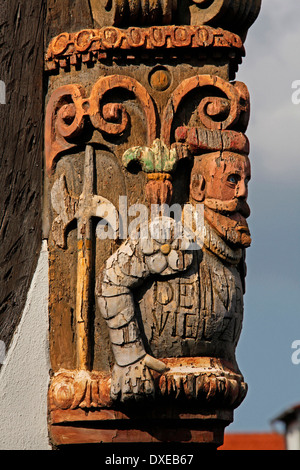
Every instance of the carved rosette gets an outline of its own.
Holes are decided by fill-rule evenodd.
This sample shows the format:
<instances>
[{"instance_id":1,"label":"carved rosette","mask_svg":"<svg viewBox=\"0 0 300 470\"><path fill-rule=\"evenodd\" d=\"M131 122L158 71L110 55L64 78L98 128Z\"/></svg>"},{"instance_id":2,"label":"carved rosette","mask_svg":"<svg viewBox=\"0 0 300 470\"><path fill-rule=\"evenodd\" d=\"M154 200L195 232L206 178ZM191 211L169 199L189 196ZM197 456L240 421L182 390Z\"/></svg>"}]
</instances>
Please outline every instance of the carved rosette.
<instances>
[{"instance_id":1,"label":"carved rosette","mask_svg":"<svg viewBox=\"0 0 300 470\"><path fill-rule=\"evenodd\" d=\"M62 370L54 374L51 383L49 394L50 408L52 411L57 409L62 410L82 408L87 410L92 409L103 408L111 406L112 402L110 398L110 376L99 372L75 371Z\"/></svg>"}]
</instances>

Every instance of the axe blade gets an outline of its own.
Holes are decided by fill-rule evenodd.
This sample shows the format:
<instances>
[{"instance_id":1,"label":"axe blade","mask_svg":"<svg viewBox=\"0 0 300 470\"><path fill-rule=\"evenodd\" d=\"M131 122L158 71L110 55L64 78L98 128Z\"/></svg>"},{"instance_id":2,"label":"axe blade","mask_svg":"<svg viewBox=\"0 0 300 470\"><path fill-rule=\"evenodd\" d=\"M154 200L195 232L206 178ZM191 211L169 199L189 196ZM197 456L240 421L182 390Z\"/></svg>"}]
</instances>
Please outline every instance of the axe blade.
<instances>
[{"instance_id":1,"label":"axe blade","mask_svg":"<svg viewBox=\"0 0 300 470\"><path fill-rule=\"evenodd\" d=\"M51 191L51 201L53 209L57 212L58 215L53 222L52 226L52 230L53 238L58 247L66 248L66 233L68 225L76 218L76 214L78 205L78 198L69 195L65 175L63 174L54 184Z\"/></svg>"}]
</instances>

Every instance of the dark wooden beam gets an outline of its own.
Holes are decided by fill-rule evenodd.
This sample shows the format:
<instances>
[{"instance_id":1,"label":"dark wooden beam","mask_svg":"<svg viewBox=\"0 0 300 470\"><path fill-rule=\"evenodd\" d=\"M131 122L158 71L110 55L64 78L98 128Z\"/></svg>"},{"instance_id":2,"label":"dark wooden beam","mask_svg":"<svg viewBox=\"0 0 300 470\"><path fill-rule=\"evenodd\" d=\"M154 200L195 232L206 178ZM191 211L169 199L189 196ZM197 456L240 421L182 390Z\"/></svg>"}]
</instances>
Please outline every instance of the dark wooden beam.
<instances>
[{"instance_id":1,"label":"dark wooden beam","mask_svg":"<svg viewBox=\"0 0 300 470\"><path fill-rule=\"evenodd\" d=\"M57 35L63 32L77 32L84 28L93 28L94 24L90 0L47 0L47 13L45 31L45 35L46 43L49 44L50 40Z\"/></svg>"}]
</instances>

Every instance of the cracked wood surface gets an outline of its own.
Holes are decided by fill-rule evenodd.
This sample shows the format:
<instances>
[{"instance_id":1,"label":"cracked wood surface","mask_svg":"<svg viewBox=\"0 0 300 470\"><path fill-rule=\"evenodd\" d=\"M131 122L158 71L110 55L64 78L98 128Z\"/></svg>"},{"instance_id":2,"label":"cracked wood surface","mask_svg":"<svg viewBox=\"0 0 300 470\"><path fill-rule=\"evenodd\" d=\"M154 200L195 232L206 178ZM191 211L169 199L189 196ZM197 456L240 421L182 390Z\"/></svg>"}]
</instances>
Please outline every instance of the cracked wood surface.
<instances>
[{"instance_id":1,"label":"cracked wood surface","mask_svg":"<svg viewBox=\"0 0 300 470\"><path fill-rule=\"evenodd\" d=\"M93 15L91 9L91 4L90 0L47 0L47 14L46 19L45 42L48 45L51 39L63 31L75 32L80 29L85 28L93 28L94 24Z\"/></svg>"},{"instance_id":2,"label":"cracked wood surface","mask_svg":"<svg viewBox=\"0 0 300 470\"><path fill-rule=\"evenodd\" d=\"M1 72L0 79L6 84L6 105L0 105L0 117L1 121L0 132L1 152L0 163L2 183L0 195L0 338L8 346L21 316L32 277L36 266L41 243L41 191L42 183L43 103L43 36L45 9L45 1L27 0L11 0L7 2L2 0L0 7L0 54Z\"/></svg>"}]
</instances>

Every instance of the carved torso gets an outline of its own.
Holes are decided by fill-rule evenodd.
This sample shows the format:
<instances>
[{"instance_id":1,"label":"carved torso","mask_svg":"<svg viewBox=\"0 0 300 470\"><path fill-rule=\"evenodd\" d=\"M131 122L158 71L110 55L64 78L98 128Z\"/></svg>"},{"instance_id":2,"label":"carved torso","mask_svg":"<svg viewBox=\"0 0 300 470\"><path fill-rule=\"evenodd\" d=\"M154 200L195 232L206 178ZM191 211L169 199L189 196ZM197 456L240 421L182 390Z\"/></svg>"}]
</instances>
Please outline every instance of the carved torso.
<instances>
[{"instance_id":1,"label":"carved torso","mask_svg":"<svg viewBox=\"0 0 300 470\"><path fill-rule=\"evenodd\" d=\"M204 356L222 357L234 362L234 351L240 335L243 316L243 292L241 279L237 267L224 261L213 253L204 250L196 255L194 262L190 269L183 275L174 278L153 280L144 287L143 297L138 302L145 334L151 353L156 357L163 357L168 350L169 357Z\"/></svg>"}]
</instances>

